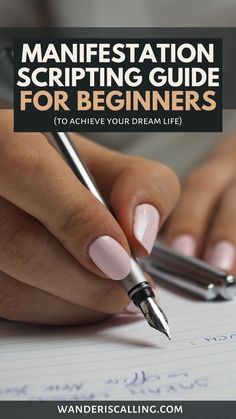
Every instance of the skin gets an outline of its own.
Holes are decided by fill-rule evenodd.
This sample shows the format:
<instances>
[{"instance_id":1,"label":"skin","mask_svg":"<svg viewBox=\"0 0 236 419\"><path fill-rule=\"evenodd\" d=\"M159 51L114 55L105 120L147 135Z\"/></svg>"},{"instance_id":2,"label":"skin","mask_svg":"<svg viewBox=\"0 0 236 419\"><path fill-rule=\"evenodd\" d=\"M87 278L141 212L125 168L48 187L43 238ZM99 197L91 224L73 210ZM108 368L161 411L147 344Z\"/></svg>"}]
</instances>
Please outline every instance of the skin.
<instances>
[{"instance_id":1,"label":"skin","mask_svg":"<svg viewBox=\"0 0 236 419\"><path fill-rule=\"evenodd\" d=\"M209 255L215 245L223 240L229 242L236 247L236 144L236 136L233 136L223 141L213 149L211 153L203 164L195 169L184 182L180 199L169 221L166 231L165 240L169 245L174 238L182 234L189 234L196 240L196 256L208 260ZM236 260L231 272L236 272Z\"/></svg>"},{"instance_id":2,"label":"skin","mask_svg":"<svg viewBox=\"0 0 236 419\"><path fill-rule=\"evenodd\" d=\"M107 149L77 135L73 135L73 140L94 176L102 192L114 211L117 221L113 218L109 212L76 178L71 170L43 134L13 132L13 115L11 111L1 110L0 115L0 143L0 317L11 320L50 324L83 324L102 320L108 315L122 312L127 307L129 300L119 281L114 281L104 275L91 260L88 254L88 246L100 236L109 235L118 241L129 254L131 248L137 256L145 256L145 250L134 237L133 230L134 211L137 205L147 203L154 205L159 211L161 226L175 206L179 195L179 182L172 170L162 164L140 158L129 157Z\"/></svg>"}]
</instances>

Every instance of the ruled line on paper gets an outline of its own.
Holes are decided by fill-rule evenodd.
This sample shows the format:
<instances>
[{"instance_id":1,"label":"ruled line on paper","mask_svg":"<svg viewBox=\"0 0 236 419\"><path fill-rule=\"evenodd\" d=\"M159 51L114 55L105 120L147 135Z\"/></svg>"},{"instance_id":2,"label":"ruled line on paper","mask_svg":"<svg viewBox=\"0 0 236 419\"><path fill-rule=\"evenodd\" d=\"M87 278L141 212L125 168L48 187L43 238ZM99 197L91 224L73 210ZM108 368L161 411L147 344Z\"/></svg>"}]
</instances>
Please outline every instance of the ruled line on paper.
<instances>
[{"instance_id":1,"label":"ruled line on paper","mask_svg":"<svg viewBox=\"0 0 236 419\"><path fill-rule=\"evenodd\" d=\"M174 340L168 343L163 336L148 328L144 320L140 320L136 323L122 324L122 319L109 320L100 327L92 326L80 329L72 328L47 328L7 323L3 321L4 327L0 327L0 374L4 383L0 385L0 400L15 399L44 400L61 398L66 400L113 399L154 399L167 398L194 399L200 394L205 397L218 399L235 396L233 388L236 388L236 326L235 321L236 307L234 303L203 302L189 301L164 290L162 298L166 303L173 330ZM220 378L222 386L218 383Z\"/></svg>"}]
</instances>

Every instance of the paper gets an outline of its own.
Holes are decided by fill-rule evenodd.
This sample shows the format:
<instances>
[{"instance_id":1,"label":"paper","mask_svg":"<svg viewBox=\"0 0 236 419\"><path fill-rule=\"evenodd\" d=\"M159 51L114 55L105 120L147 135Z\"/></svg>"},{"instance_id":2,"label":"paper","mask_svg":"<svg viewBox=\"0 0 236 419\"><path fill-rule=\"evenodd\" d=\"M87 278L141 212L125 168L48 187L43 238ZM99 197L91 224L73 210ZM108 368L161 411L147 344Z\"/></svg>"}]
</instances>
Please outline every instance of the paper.
<instances>
[{"instance_id":1,"label":"paper","mask_svg":"<svg viewBox=\"0 0 236 419\"><path fill-rule=\"evenodd\" d=\"M160 297L163 308L168 315L172 337L170 342L163 336L148 326L143 319L137 320L131 316L118 317L100 324L84 328L57 328L11 323L4 320L0 322L0 400L7 400L132 400L153 400L236 399L236 302L208 302L195 300L160 289Z\"/></svg>"}]
</instances>

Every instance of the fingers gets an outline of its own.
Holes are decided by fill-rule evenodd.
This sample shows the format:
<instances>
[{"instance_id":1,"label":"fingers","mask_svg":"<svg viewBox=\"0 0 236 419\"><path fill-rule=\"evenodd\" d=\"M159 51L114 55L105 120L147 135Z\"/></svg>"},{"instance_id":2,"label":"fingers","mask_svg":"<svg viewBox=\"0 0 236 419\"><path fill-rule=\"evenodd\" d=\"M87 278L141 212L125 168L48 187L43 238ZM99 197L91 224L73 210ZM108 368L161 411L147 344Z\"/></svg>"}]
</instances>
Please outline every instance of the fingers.
<instances>
[{"instance_id":1,"label":"fingers","mask_svg":"<svg viewBox=\"0 0 236 419\"><path fill-rule=\"evenodd\" d=\"M130 246L138 256L146 255L150 254L158 233L162 225L174 207L177 201L179 193L179 183L174 173L164 165L140 159L141 160L128 167L122 174L118 176L113 186L110 200L111 204L114 209L117 219L128 239Z\"/></svg>"},{"instance_id":2,"label":"fingers","mask_svg":"<svg viewBox=\"0 0 236 419\"><path fill-rule=\"evenodd\" d=\"M24 284L1 272L0 273L0 317L8 320L53 325L81 325L99 321L104 319L107 315L103 313L80 307L65 301L38 289Z\"/></svg>"},{"instance_id":3,"label":"fingers","mask_svg":"<svg viewBox=\"0 0 236 419\"><path fill-rule=\"evenodd\" d=\"M234 181L226 190L223 196L215 217L206 246L205 257L206 261L211 264L225 271L236 272L236 197L236 182Z\"/></svg>"},{"instance_id":4,"label":"fingers","mask_svg":"<svg viewBox=\"0 0 236 419\"><path fill-rule=\"evenodd\" d=\"M3 318L7 320L50 325L58 325L62 326L67 325L85 325L98 322L107 318L108 314L75 305L41 290L24 284L14 279L8 275L0 271L0 318ZM131 302L123 312L129 314L141 314L140 309ZM155 285L150 277L150 281L155 289Z\"/></svg>"},{"instance_id":5,"label":"fingers","mask_svg":"<svg viewBox=\"0 0 236 419\"><path fill-rule=\"evenodd\" d=\"M117 313L122 312L129 302L129 300L120 282L99 277L82 267L48 231L35 219L2 198L0 201L0 264L1 270L10 276L32 287L38 288L46 292L72 303L89 309L106 313Z\"/></svg>"},{"instance_id":6,"label":"fingers","mask_svg":"<svg viewBox=\"0 0 236 419\"><path fill-rule=\"evenodd\" d=\"M207 233L213 212L226 187L231 180L234 172L234 167L226 162L215 159L206 163L192 173L187 180L183 187L180 200L168 224L165 238L166 242L178 251L188 256L199 256L201 255Z\"/></svg>"},{"instance_id":7,"label":"fingers","mask_svg":"<svg viewBox=\"0 0 236 419\"><path fill-rule=\"evenodd\" d=\"M55 149L49 145L44 135L31 133L21 134L13 133L12 115L11 111L1 111L0 118L1 133L0 168L0 195L13 203L40 221L84 267L97 275L104 276L119 280L127 276L130 271L131 266L129 245L123 231L107 209L80 183Z\"/></svg>"},{"instance_id":8,"label":"fingers","mask_svg":"<svg viewBox=\"0 0 236 419\"><path fill-rule=\"evenodd\" d=\"M148 255L151 251L159 229L172 210L175 205L179 195L179 183L177 177L168 167L155 162L140 158L135 158L121 155L89 142L85 146L86 140L77 136L73 136L74 143L81 151L99 185L102 185L103 192L106 196L115 214L117 221L122 228L128 240L130 246L136 255L141 256Z\"/></svg>"},{"instance_id":9,"label":"fingers","mask_svg":"<svg viewBox=\"0 0 236 419\"><path fill-rule=\"evenodd\" d=\"M1 195L39 220L85 268L100 276L108 276L114 279L123 279L130 271L131 267L127 237L132 248L138 256L150 253L159 228L174 207L179 191L178 181L170 169L162 165L142 159L126 158L118 153L111 152L89 144L86 149L86 156L91 168L99 182L103 185L104 192L110 196L110 202L119 223L117 223L107 209L92 196L80 183L55 150L50 146L41 134L26 134L22 135L14 134L11 125L11 114L4 112L2 119L3 131L2 136L4 144L0 158L1 166L0 173L1 177L0 190Z\"/></svg>"}]
</instances>

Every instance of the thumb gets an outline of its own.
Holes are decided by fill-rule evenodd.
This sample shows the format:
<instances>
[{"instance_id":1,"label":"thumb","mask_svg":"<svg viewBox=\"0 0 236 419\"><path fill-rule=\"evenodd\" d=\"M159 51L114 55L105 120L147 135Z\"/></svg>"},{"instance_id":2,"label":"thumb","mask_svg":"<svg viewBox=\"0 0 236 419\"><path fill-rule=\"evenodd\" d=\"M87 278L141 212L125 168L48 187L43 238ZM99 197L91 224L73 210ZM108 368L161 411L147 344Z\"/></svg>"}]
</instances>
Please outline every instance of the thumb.
<instances>
[{"instance_id":1,"label":"thumb","mask_svg":"<svg viewBox=\"0 0 236 419\"><path fill-rule=\"evenodd\" d=\"M129 274L131 267L130 251L127 240L121 228L105 206L98 201L79 181L55 149L51 147L43 135L34 133L13 133L10 122L7 117L2 119L3 130L1 135L2 149L0 157L0 195L20 208L42 223L74 257L84 267L99 276L107 276L116 280L122 279Z\"/></svg>"}]
</instances>

